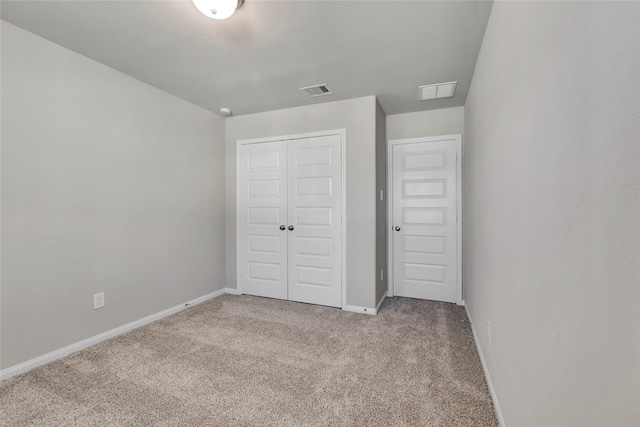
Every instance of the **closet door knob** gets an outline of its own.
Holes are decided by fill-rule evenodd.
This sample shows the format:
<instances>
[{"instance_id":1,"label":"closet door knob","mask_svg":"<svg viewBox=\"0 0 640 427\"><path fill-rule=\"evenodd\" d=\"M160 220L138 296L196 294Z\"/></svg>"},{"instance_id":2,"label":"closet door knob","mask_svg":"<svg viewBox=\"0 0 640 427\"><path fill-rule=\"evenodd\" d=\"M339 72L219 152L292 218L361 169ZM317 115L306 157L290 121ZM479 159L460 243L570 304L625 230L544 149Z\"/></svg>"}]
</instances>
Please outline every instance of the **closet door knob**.
<instances>
[{"instance_id":1,"label":"closet door knob","mask_svg":"<svg viewBox=\"0 0 640 427\"><path fill-rule=\"evenodd\" d=\"M285 225L281 225L279 228L284 231L286 228L286 226Z\"/></svg>"},{"instance_id":2,"label":"closet door knob","mask_svg":"<svg viewBox=\"0 0 640 427\"><path fill-rule=\"evenodd\" d=\"M294 226L292 225L291 225L287 228L292 231L294 230Z\"/></svg>"},{"instance_id":3,"label":"closet door knob","mask_svg":"<svg viewBox=\"0 0 640 427\"><path fill-rule=\"evenodd\" d=\"M400 231L401 229L401 227L397 226L395 228L396 231Z\"/></svg>"}]
</instances>

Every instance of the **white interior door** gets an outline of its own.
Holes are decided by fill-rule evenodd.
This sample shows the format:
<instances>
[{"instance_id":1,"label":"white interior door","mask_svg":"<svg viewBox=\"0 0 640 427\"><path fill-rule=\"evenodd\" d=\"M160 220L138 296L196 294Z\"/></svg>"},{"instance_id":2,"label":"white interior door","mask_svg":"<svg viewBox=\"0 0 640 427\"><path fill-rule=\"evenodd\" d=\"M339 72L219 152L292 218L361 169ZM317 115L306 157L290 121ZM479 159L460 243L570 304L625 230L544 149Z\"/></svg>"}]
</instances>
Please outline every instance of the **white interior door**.
<instances>
[{"instance_id":1,"label":"white interior door","mask_svg":"<svg viewBox=\"0 0 640 427\"><path fill-rule=\"evenodd\" d=\"M289 300L338 307L342 306L341 261L341 213L342 209L341 154L341 137L336 135L290 140L288 150L289 167L288 216L290 225L288 245L288 278Z\"/></svg>"},{"instance_id":2,"label":"white interior door","mask_svg":"<svg viewBox=\"0 0 640 427\"><path fill-rule=\"evenodd\" d=\"M243 293L260 296L283 299L287 299L287 212L287 141L278 141L265 143L241 145L239 151L240 160L239 171L239 222L238 247L239 281Z\"/></svg>"},{"instance_id":3,"label":"white interior door","mask_svg":"<svg viewBox=\"0 0 640 427\"><path fill-rule=\"evenodd\" d=\"M241 293L337 307L342 307L342 140L340 135L330 135L271 142L260 142L240 145L239 184L238 247L239 281Z\"/></svg>"},{"instance_id":4,"label":"white interior door","mask_svg":"<svg viewBox=\"0 0 640 427\"><path fill-rule=\"evenodd\" d=\"M458 290L457 263L457 157L458 143L457 139L429 142L420 142L394 145L392 149L392 185L393 197L392 204L394 295L450 302L456 302Z\"/></svg>"}]
</instances>

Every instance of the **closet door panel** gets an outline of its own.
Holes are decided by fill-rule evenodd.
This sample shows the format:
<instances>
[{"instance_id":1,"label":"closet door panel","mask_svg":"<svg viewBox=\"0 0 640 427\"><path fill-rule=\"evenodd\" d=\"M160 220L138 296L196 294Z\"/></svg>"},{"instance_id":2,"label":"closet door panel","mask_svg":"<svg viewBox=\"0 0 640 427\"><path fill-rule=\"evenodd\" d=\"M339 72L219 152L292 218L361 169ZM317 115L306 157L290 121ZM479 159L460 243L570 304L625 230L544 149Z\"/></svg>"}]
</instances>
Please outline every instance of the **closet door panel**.
<instances>
[{"instance_id":1,"label":"closet door panel","mask_svg":"<svg viewBox=\"0 0 640 427\"><path fill-rule=\"evenodd\" d=\"M239 181L239 239L238 243L239 253L239 279L241 293L274 298L287 299L287 229L280 229L287 224L287 143L283 141L241 145L239 151L240 160Z\"/></svg>"},{"instance_id":2,"label":"closet door panel","mask_svg":"<svg viewBox=\"0 0 640 427\"><path fill-rule=\"evenodd\" d=\"M342 201L341 150L341 137L337 135L294 140L288 141L288 215L290 228L288 232L288 294L290 300L330 306L341 307L342 303L341 264L341 220Z\"/></svg>"}]
</instances>

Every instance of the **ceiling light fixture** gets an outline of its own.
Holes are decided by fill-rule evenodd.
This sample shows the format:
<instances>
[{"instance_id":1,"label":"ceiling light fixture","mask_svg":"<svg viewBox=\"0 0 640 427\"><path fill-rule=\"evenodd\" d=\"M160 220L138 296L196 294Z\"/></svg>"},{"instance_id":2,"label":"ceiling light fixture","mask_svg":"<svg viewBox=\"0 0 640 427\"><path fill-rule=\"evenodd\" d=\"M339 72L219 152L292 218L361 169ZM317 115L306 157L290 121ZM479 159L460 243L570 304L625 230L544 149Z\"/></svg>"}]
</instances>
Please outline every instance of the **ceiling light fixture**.
<instances>
[{"instance_id":1,"label":"ceiling light fixture","mask_svg":"<svg viewBox=\"0 0 640 427\"><path fill-rule=\"evenodd\" d=\"M245 0L192 0L197 9L203 14L212 19L228 19L237 9L241 7Z\"/></svg>"}]
</instances>

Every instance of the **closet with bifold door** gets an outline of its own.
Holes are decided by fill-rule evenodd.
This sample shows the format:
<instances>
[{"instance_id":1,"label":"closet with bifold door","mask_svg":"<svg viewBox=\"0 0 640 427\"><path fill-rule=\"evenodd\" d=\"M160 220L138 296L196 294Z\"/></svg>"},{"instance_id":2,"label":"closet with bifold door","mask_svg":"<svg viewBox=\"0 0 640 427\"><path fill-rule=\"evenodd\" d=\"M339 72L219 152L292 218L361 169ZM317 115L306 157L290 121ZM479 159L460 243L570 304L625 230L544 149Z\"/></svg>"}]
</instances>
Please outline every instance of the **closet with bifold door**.
<instances>
[{"instance_id":1,"label":"closet with bifold door","mask_svg":"<svg viewBox=\"0 0 640 427\"><path fill-rule=\"evenodd\" d=\"M342 251L343 169L342 164L343 134L329 134L310 137L276 140L262 140L240 141L238 152L238 282L240 293L329 306L342 307Z\"/></svg>"}]
</instances>

